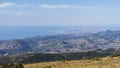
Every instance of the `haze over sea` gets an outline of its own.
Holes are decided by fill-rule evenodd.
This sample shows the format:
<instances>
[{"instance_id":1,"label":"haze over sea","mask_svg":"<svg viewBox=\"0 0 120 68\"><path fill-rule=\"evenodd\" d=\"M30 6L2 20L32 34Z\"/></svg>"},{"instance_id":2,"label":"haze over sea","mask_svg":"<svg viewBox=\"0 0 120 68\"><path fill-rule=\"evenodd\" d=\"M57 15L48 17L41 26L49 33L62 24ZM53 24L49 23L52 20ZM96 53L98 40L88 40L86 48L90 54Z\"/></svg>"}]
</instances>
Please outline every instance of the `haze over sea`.
<instances>
[{"instance_id":1,"label":"haze over sea","mask_svg":"<svg viewBox=\"0 0 120 68\"><path fill-rule=\"evenodd\" d=\"M119 29L119 27L96 27L98 28L94 27L92 27L88 26L90 27L84 26L86 27L82 26L83 27L77 26L3 26L1 27L0 28L0 40L7 40L16 39L20 39L36 36L44 36L49 35L64 34L79 34L77 35L86 34L93 33L104 30L110 29L114 30L112 29Z\"/></svg>"},{"instance_id":2,"label":"haze over sea","mask_svg":"<svg viewBox=\"0 0 120 68\"><path fill-rule=\"evenodd\" d=\"M57 30L60 30L62 28L53 27L55 28L51 27L38 27L28 26L30 27L22 26L17 27L19 26L6 26L4 27L0 27L0 36L1 36L0 40L4 40L13 39L20 39L34 36L41 35L39 36L48 35L52 35L57 34Z\"/></svg>"}]
</instances>

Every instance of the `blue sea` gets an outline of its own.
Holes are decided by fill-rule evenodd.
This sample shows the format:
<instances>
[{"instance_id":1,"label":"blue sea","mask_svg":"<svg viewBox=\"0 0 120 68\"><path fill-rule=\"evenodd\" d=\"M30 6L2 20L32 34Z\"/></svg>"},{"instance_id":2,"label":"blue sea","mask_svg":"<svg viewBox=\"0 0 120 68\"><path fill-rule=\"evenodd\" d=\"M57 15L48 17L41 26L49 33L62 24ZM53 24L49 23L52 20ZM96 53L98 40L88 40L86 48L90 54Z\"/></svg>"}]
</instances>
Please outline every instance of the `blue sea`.
<instances>
[{"instance_id":1,"label":"blue sea","mask_svg":"<svg viewBox=\"0 0 120 68\"><path fill-rule=\"evenodd\" d=\"M69 33L70 34L74 33L79 34L81 33L82 34L89 32L91 32L102 31L99 29L102 29L97 27L97 30L96 27L92 28L84 27L75 27L77 26L73 27L68 26L70 27L68 27L64 26L66 27L51 26L3 26L1 27L0 28L0 40L7 40L16 39L20 39L36 36L41 36L52 35L61 34L65 34Z\"/></svg>"},{"instance_id":2,"label":"blue sea","mask_svg":"<svg viewBox=\"0 0 120 68\"><path fill-rule=\"evenodd\" d=\"M64 28L62 27L42 27L34 26L36 27L28 26L7 26L3 27L0 27L0 40L4 40L15 39L20 39L29 37L36 36L41 35L39 36L52 35L59 34L59 30L60 31Z\"/></svg>"}]
</instances>

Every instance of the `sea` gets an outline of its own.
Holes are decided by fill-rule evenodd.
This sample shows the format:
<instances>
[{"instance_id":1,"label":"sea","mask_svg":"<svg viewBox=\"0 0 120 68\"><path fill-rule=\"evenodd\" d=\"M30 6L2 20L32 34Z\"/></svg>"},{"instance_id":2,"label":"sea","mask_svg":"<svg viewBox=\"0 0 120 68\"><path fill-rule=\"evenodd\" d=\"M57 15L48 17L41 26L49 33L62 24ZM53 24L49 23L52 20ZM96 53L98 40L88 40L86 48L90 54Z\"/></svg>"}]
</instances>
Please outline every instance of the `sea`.
<instances>
[{"instance_id":1,"label":"sea","mask_svg":"<svg viewBox=\"0 0 120 68\"><path fill-rule=\"evenodd\" d=\"M59 34L59 33L63 28L64 27L59 28L61 27L51 27L45 26L47 27L39 26L3 26L1 27L0 28L0 40L6 40L17 39L21 39L29 37L36 36L41 35L39 36L52 35Z\"/></svg>"},{"instance_id":2,"label":"sea","mask_svg":"<svg viewBox=\"0 0 120 68\"><path fill-rule=\"evenodd\" d=\"M99 31L105 30L105 28L101 28L103 29L97 27L97 30L96 27L92 27L91 29L91 27L87 27L73 26L1 26L0 29L0 40L9 40L16 39L20 39L36 36L44 36L48 35L46 36L50 35L63 34L78 34L78 35L87 33L91 33Z\"/></svg>"}]
</instances>

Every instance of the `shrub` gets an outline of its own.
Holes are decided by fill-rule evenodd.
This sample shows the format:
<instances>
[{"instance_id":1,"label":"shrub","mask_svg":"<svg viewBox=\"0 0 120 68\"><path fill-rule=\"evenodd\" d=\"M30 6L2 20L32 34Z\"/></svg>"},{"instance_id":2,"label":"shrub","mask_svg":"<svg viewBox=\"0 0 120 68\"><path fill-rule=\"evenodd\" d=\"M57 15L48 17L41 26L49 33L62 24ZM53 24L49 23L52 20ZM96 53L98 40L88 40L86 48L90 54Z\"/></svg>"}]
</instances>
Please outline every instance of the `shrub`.
<instances>
[{"instance_id":1,"label":"shrub","mask_svg":"<svg viewBox=\"0 0 120 68\"><path fill-rule=\"evenodd\" d=\"M15 64L7 64L1 65L1 68L24 68L23 64L17 63Z\"/></svg>"},{"instance_id":2,"label":"shrub","mask_svg":"<svg viewBox=\"0 0 120 68\"><path fill-rule=\"evenodd\" d=\"M19 63L16 63L15 66L15 68L24 68L23 64Z\"/></svg>"},{"instance_id":3,"label":"shrub","mask_svg":"<svg viewBox=\"0 0 120 68\"><path fill-rule=\"evenodd\" d=\"M120 54L114 54L112 55L108 56L110 57L119 57L120 55Z\"/></svg>"},{"instance_id":4,"label":"shrub","mask_svg":"<svg viewBox=\"0 0 120 68\"><path fill-rule=\"evenodd\" d=\"M82 60L89 60L91 58L87 57L83 57Z\"/></svg>"}]
</instances>

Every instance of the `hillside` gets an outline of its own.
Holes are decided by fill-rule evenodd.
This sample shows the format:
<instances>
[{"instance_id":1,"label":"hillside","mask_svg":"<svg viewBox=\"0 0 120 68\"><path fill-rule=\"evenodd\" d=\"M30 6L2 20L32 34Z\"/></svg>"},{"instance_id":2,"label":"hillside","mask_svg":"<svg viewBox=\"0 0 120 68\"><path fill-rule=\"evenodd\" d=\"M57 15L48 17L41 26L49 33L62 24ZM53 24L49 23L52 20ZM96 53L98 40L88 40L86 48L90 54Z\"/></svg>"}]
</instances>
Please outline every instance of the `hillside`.
<instances>
[{"instance_id":1,"label":"hillside","mask_svg":"<svg viewBox=\"0 0 120 68\"><path fill-rule=\"evenodd\" d=\"M120 68L120 64L119 60L120 62L120 57L105 57L103 58L94 59L86 60L81 60L67 61L63 61L49 62L37 63L31 64L27 64L23 66L26 68Z\"/></svg>"},{"instance_id":2,"label":"hillside","mask_svg":"<svg viewBox=\"0 0 120 68\"><path fill-rule=\"evenodd\" d=\"M102 31L97 33L91 34L85 36L81 36L67 35L62 35L46 36L38 36L29 38L13 40L1 40L0 43L0 53L1 55L16 54L21 54L37 52L46 53L56 53L73 52L82 52L93 51L99 49L105 50L110 48L117 49L119 52L120 50L120 41L119 43L120 39L120 30L113 31L109 30L105 30L107 31Z\"/></svg>"},{"instance_id":3,"label":"hillside","mask_svg":"<svg viewBox=\"0 0 120 68\"><path fill-rule=\"evenodd\" d=\"M45 62L56 61L60 60L58 61L65 60L78 60L84 58L82 57L87 57L91 58L96 57L104 57L112 54L108 53L101 52L103 53L97 52L82 52L80 53L64 53L56 54L42 53L33 53L29 54L17 55L12 55L4 56L0 56L0 64L4 64L15 63L22 63L26 64L30 63L34 63Z\"/></svg>"}]
</instances>

